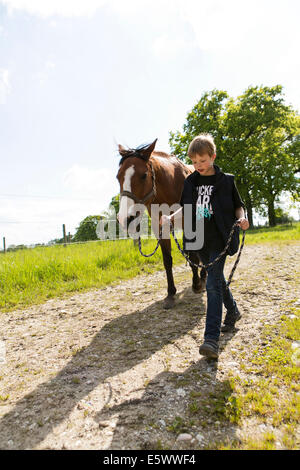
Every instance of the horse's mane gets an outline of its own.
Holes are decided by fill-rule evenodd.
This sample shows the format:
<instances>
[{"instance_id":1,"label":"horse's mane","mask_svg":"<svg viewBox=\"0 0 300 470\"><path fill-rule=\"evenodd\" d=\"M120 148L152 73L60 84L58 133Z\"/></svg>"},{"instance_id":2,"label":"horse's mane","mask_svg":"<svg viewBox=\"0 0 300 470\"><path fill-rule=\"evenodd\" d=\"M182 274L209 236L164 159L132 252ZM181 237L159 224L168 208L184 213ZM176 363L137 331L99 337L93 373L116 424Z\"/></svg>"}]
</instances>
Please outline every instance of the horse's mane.
<instances>
[{"instance_id":1,"label":"horse's mane","mask_svg":"<svg viewBox=\"0 0 300 470\"><path fill-rule=\"evenodd\" d=\"M119 163L119 167L127 158L133 157L136 157L145 160L143 157L142 153L144 149L145 149L150 145L146 144L148 145L143 145L136 148L123 149L119 152L122 158L121 159ZM154 157L156 156L166 158L173 158L176 156L160 151L153 151L152 153Z\"/></svg>"}]
</instances>

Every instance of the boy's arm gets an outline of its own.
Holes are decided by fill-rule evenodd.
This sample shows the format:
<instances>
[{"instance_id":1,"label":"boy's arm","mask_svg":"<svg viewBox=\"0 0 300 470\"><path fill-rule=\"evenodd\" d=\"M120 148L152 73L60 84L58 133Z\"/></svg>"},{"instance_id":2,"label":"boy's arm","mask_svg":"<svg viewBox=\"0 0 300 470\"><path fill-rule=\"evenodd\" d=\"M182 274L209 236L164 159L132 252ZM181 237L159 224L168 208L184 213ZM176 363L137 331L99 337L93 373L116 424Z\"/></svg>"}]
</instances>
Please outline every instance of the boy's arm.
<instances>
[{"instance_id":1,"label":"boy's arm","mask_svg":"<svg viewBox=\"0 0 300 470\"><path fill-rule=\"evenodd\" d=\"M164 215L162 215L160 219L159 224L162 225L165 223L170 223L174 224L174 220L183 216L182 212L183 210L184 202L186 197L190 198L190 196L189 192L191 191L191 187L187 180L187 178L184 182L184 185L179 203L181 206L178 210L171 215L170 216Z\"/></svg>"},{"instance_id":2,"label":"boy's arm","mask_svg":"<svg viewBox=\"0 0 300 470\"><path fill-rule=\"evenodd\" d=\"M243 207L239 207L235 209L235 215L238 220L238 224L242 229L243 230L247 230L249 227L249 223L245 216L244 208Z\"/></svg>"},{"instance_id":3,"label":"boy's arm","mask_svg":"<svg viewBox=\"0 0 300 470\"><path fill-rule=\"evenodd\" d=\"M242 229L243 230L247 230L249 227L249 223L247 219L245 217L245 212L244 207L245 207L244 203L241 198L237 188L233 176L233 201L235 209L235 215L238 220L237 219L238 224Z\"/></svg>"}]
</instances>

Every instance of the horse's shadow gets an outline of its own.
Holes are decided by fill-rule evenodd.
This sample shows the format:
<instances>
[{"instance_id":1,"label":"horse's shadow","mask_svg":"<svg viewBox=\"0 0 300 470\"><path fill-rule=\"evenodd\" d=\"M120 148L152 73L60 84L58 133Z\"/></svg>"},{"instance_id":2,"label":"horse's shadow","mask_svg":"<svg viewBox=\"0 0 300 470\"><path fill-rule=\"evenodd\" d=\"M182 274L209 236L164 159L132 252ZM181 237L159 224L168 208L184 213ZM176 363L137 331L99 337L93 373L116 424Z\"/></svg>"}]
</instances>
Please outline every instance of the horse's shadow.
<instances>
[{"instance_id":1,"label":"horse's shadow","mask_svg":"<svg viewBox=\"0 0 300 470\"><path fill-rule=\"evenodd\" d=\"M140 363L146 360L169 343L181 337L198 325L202 327L205 316L200 317L199 313L204 314L204 307L202 295L194 295L188 287L179 295L179 299L174 309L165 311L161 301L153 303L149 307L114 319L104 326L96 335L88 346L78 351L60 372L53 378L47 382L41 384L34 390L19 400L11 411L4 415L0 421L0 448L13 448L17 449L34 448L40 443L68 416L79 401L108 379L125 372ZM51 406L44 407L44 401L50 396L52 401ZM42 426L35 426L46 417L48 422ZM86 375L94 377L92 381L85 381ZM74 373L79 379L79 383L74 384ZM13 445L8 442L13 440Z\"/></svg>"}]
</instances>

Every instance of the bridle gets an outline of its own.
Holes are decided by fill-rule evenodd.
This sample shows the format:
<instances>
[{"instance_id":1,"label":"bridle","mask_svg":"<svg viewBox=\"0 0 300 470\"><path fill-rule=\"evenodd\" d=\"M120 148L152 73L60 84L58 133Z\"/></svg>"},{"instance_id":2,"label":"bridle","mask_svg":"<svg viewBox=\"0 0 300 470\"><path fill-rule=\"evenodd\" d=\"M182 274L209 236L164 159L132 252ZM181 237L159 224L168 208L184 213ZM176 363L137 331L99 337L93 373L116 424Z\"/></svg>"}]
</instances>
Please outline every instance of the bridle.
<instances>
[{"instance_id":1,"label":"bridle","mask_svg":"<svg viewBox=\"0 0 300 470\"><path fill-rule=\"evenodd\" d=\"M152 179L152 189L143 199L139 199L136 195L129 191L122 191L120 194L120 199L122 196L126 196L134 200L136 203L141 204L145 204L149 199L153 197L154 199L156 196L156 187L155 174L152 163L153 162L149 161L151 169Z\"/></svg>"}]
</instances>

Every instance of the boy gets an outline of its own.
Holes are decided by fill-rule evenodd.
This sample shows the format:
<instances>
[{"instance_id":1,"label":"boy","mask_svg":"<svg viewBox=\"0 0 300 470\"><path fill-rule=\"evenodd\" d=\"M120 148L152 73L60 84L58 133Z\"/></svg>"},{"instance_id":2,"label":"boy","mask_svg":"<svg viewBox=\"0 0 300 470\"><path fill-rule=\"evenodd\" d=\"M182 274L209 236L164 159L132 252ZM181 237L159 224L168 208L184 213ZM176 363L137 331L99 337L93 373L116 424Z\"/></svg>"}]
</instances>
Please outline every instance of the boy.
<instances>
[{"instance_id":1,"label":"boy","mask_svg":"<svg viewBox=\"0 0 300 470\"><path fill-rule=\"evenodd\" d=\"M180 203L183 209L185 204L192 204L193 212L193 226L196 218L204 218L204 245L198 252L203 265L211 262L223 251L233 224L238 218L238 225L244 230L249 229L249 223L245 217L244 206L235 184L233 175L223 173L218 166L213 163L216 157L216 148L212 136L208 134L201 134L193 139L188 150L188 154L194 166L195 170L185 181ZM204 341L199 350L200 354L214 359L218 359L218 347L220 331L227 332L234 330L234 325L241 317L230 290L226 288L226 283L223 272L226 256L235 254L238 250L239 242L239 228L236 228L227 252L220 260L207 270L208 274L206 286L207 294L207 305L206 324L204 336ZM161 223L172 222L182 209L169 216L162 216ZM223 302L227 311L223 326L221 329L222 317L222 306ZM186 240L184 235L184 245Z\"/></svg>"}]
</instances>

